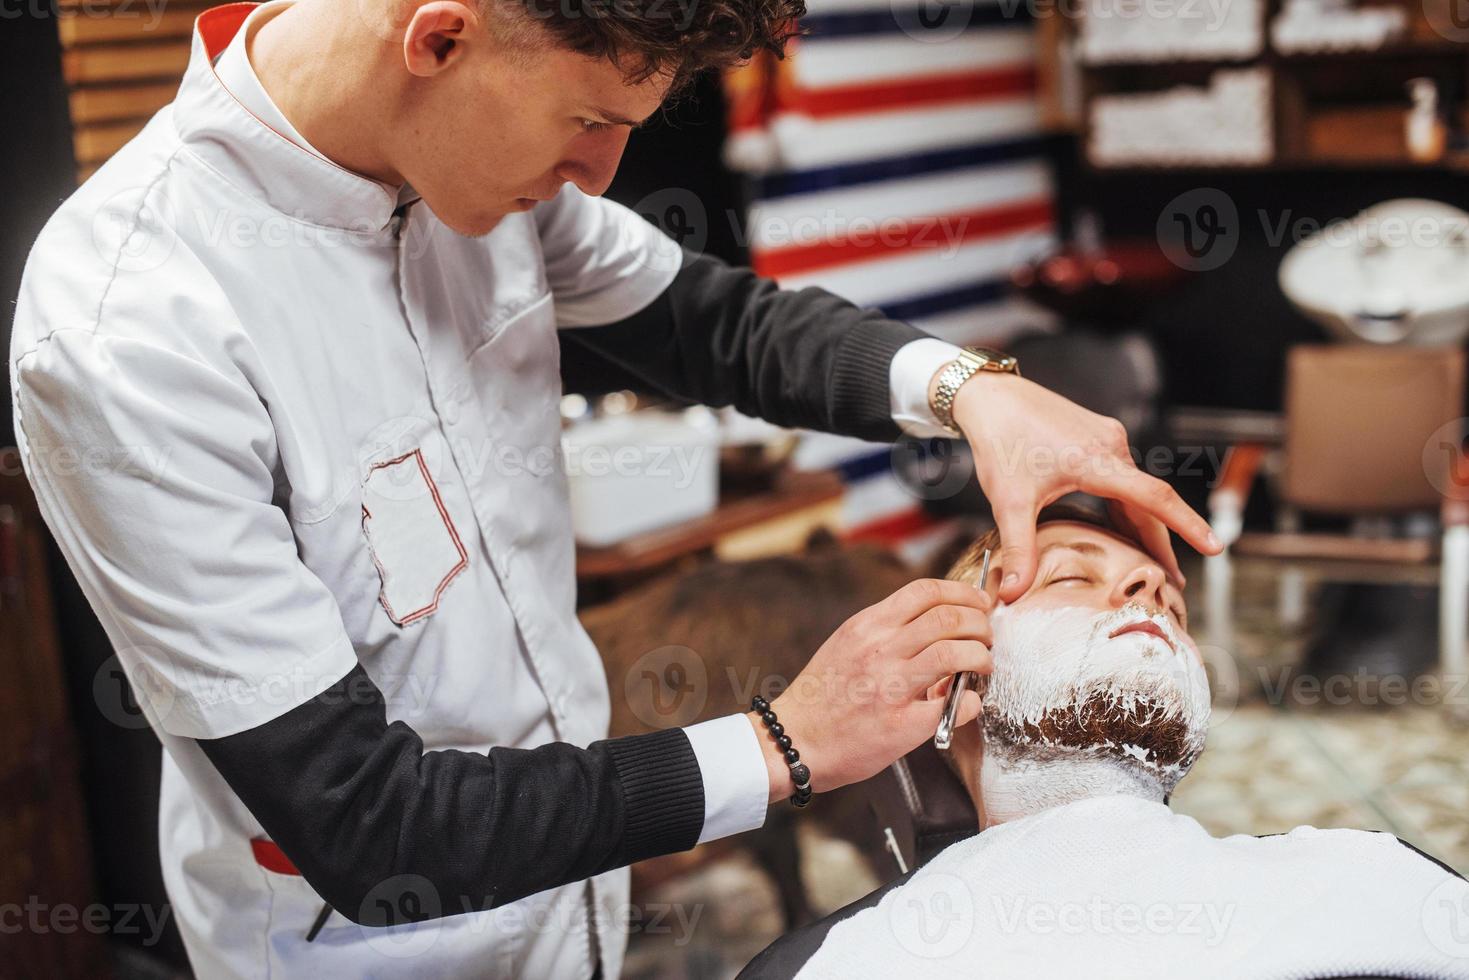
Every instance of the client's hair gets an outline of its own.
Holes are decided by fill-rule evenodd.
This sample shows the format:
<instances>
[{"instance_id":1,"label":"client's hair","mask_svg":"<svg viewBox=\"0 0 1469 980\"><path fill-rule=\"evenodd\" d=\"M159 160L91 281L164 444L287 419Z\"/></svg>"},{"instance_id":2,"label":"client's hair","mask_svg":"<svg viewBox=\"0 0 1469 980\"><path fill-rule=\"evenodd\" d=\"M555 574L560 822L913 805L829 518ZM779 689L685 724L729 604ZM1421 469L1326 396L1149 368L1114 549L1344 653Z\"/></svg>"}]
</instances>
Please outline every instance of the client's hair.
<instances>
[{"instance_id":1,"label":"client's hair","mask_svg":"<svg viewBox=\"0 0 1469 980\"><path fill-rule=\"evenodd\" d=\"M1037 526L1054 521L1071 521L1089 524L1121 536L1141 549L1148 550L1134 533L1118 527L1105 512L1076 502L1058 501L1043 508L1037 516ZM952 580L972 583L982 587L982 583L976 582L981 567L983 554L986 549L992 549L992 570L998 559L1001 542L998 528L991 528L967 547L949 569L945 577Z\"/></svg>"}]
</instances>

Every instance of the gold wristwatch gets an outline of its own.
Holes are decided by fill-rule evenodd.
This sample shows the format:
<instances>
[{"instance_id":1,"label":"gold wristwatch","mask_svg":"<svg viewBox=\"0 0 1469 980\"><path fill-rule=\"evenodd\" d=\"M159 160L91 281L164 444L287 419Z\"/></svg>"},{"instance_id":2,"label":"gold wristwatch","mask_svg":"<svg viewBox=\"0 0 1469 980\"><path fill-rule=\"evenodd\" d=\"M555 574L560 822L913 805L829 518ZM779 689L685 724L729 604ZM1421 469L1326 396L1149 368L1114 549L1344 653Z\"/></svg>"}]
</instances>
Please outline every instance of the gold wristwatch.
<instances>
[{"instance_id":1,"label":"gold wristwatch","mask_svg":"<svg viewBox=\"0 0 1469 980\"><path fill-rule=\"evenodd\" d=\"M940 373L931 403L934 414L942 427L956 436L964 435L952 418L952 405L960 387L978 372L985 371L1008 373L1019 375L1018 361L1015 357L996 350L977 347L966 347Z\"/></svg>"}]
</instances>

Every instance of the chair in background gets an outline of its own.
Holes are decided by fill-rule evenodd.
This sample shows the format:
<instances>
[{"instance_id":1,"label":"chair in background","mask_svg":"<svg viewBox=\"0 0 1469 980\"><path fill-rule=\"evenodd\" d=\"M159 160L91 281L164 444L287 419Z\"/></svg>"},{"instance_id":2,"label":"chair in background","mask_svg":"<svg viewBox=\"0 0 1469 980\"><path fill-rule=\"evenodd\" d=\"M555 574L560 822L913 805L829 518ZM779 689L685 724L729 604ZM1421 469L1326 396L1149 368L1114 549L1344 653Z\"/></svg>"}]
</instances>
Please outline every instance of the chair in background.
<instances>
[{"instance_id":1,"label":"chair in background","mask_svg":"<svg viewBox=\"0 0 1469 980\"><path fill-rule=\"evenodd\" d=\"M1242 442L1227 448L1219 481L1209 496L1210 523L1226 549L1204 561L1208 644L1234 652L1233 607L1234 562L1240 558L1272 559L1285 565L1279 584L1279 614L1284 625L1297 625L1305 615L1304 569L1308 566L1325 578L1352 581L1437 579L1439 587L1439 665L1444 677L1463 676L1469 669L1469 474L1458 424L1464 413L1465 355L1459 347L1383 347L1363 345L1300 345L1288 353L1283 447ZM1274 532L1243 532L1243 513L1257 474L1264 473L1276 500ZM1306 533L1300 520L1305 512L1351 518L1350 533ZM1433 529L1436 514L1438 535L1392 535L1395 517ZM1469 720L1469 706L1459 703L1448 706L1457 720Z\"/></svg>"}]
</instances>

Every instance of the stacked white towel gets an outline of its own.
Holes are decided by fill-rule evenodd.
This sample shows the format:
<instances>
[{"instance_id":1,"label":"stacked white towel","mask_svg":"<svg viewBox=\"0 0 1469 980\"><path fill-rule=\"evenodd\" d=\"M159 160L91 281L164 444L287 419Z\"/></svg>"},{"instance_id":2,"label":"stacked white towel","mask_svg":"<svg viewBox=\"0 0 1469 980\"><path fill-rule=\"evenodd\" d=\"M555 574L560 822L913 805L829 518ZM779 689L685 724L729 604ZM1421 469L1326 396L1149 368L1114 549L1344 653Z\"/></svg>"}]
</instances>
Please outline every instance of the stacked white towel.
<instances>
[{"instance_id":1,"label":"stacked white towel","mask_svg":"<svg viewBox=\"0 0 1469 980\"><path fill-rule=\"evenodd\" d=\"M1086 977L1090 980L1164 978L1300 978L1354 976L1469 979L1469 884L1386 834L1301 827L1281 836L1213 838L1194 820L1155 802L1118 796L1079 801L996 827L949 847L875 905L837 924L799 975L802 980L878 978L985 978Z\"/></svg>"},{"instance_id":2,"label":"stacked white towel","mask_svg":"<svg viewBox=\"0 0 1469 980\"><path fill-rule=\"evenodd\" d=\"M1246 60L1257 56L1263 47L1261 0L1087 0L1081 23L1079 55L1085 63L1147 62L1181 60Z\"/></svg>"},{"instance_id":3,"label":"stacked white towel","mask_svg":"<svg viewBox=\"0 0 1469 980\"><path fill-rule=\"evenodd\" d=\"M1135 165L1173 166L1195 164L1259 164L1269 162L1274 153L1270 72L1266 67L1215 71L1207 89L1194 86L1181 86L1158 92L1098 96L1092 101L1088 153L1093 163L1102 166Z\"/></svg>"},{"instance_id":4,"label":"stacked white towel","mask_svg":"<svg viewBox=\"0 0 1469 980\"><path fill-rule=\"evenodd\" d=\"M1408 26L1408 10L1401 6L1381 6L1350 9L1335 3L1324 3L1320 0L1290 0L1271 26L1272 44L1281 53L1303 53L1377 49L1406 33Z\"/></svg>"}]
</instances>

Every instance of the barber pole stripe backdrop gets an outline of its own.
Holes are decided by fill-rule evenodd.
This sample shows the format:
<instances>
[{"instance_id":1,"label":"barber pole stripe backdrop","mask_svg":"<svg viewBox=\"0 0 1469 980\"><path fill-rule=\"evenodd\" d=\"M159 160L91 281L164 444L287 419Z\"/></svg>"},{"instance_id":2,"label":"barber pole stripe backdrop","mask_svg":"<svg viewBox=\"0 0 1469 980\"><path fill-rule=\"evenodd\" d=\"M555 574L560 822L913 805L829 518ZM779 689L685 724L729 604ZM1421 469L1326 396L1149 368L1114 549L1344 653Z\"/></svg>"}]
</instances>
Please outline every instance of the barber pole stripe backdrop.
<instances>
[{"instance_id":1,"label":"barber pole stripe backdrop","mask_svg":"<svg viewBox=\"0 0 1469 980\"><path fill-rule=\"evenodd\" d=\"M730 124L726 156L750 181L749 246L753 268L791 288L818 285L952 341L1002 346L1021 333L1055 328L1049 316L1009 296L1008 272L1055 247L1052 176L1046 160L1036 84L1035 31L1023 0L944 0L808 0L809 13L784 62L765 55L726 77ZM849 536L900 543L929 531L918 502L893 476L890 448L812 433L803 440L796 463L809 468L836 466L848 483L843 519Z\"/></svg>"}]
</instances>

